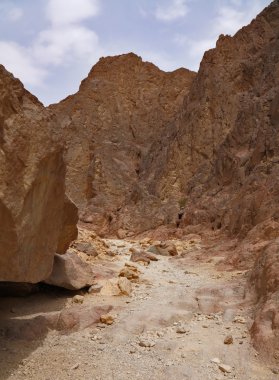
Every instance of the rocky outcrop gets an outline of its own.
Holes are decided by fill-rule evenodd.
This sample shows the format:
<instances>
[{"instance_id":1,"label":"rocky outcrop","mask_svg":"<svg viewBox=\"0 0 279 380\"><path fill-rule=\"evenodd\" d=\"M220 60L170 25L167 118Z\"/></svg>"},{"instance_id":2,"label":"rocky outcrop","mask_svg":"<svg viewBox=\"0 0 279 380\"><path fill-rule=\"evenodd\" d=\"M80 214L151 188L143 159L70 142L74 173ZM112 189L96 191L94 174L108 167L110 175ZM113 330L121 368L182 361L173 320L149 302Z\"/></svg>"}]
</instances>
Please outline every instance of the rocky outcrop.
<instances>
[{"instance_id":1,"label":"rocky outcrop","mask_svg":"<svg viewBox=\"0 0 279 380\"><path fill-rule=\"evenodd\" d=\"M45 281L47 284L56 286L71 290L78 290L93 285L95 281L95 277L92 270L91 266L84 261L75 253L71 252L68 252L63 255L56 254L54 260L53 269L51 274Z\"/></svg>"},{"instance_id":2,"label":"rocky outcrop","mask_svg":"<svg viewBox=\"0 0 279 380\"><path fill-rule=\"evenodd\" d=\"M206 224L213 229L224 229L232 236L244 237L254 226L267 220L277 220L279 198L276 190L278 186L278 134L279 128L278 107L279 75L279 4L276 0L267 8L248 26L240 30L234 37L220 36L216 48L206 53L197 76L192 87L180 132L179 144L181 153L189 163L181 176L184 180L184 195L186 206L182 226L194 224Z\"/></svg>"},{"instance_id":3,"label":"rocky outcrop","mask_svg":"<svg viewBox=\"0 0 279 380\"><path fill-rule=\"evenodd\" d=\"M168 171L177 166L177 174L181 181L181 196L185 201L184 213L178 226L186 229L193 224L224 232L230 237L239 239L235 250L229 253L226 261L235 267L250 269L256 260L252 275L248 281L248 288L256 293L255 321L252 330L253 341L259 350L269 354L278 348L278 278L279 274L278 261L278 241L274 241L266 248L262 248L279 236L278 212L279 202L278 192L279 156L279 119L278 115L279 99L279 1L273 1L250 25L240 30L234 37L220 36L216 48L206 53L197 76L190 91L178 136L171 149L187 163L184 168L178 165L172 156L167 165Z\"/></svg>"},{"instance_id":4,"label":"rocky outcrop","mask_svg":"<svg viewBox=\"0 0 279 380\"><path fill-rule=\"evenodd\" d=\"M277 239L271 243L261 252L256 261L249 280L251 284L252 290L255 294L257 306L255 313L255 320L251 330L254 343L258 350L268 355L272 352L274 359L279 350L279 267L279 239Z\"/></svg>"},{"instance_id":5,"label":"rocky outcrop","mask_svg":"<svg viewBox=\"0 0 279 380\"><path fill-rule=\"evenodd\" d=\"M57 131L57 121L51 113L46 111L42 105L37 99L24 89L23 85L0 65L0 200L0 281L21 282L35 283L48 277L52 269L53 259L58 243L59 235L63 225L63 217L65 190L65 166L63 158L63 144Z\"/></svg>"},{"instance_id":6,"label":"rocky outcrop","mask_svg":"<svg viewBox=\"0 0 279 380\"><path fill-rule=\"evenodd\" d=\"M86 79L82 82L79 91L58 104L49 107L57 116L67 143L65 158L67 166L66 182L69 195L79 207L82 220L93 224L99 233L118 232L119 237L125 237L127 233L143 231L168 222L169 215L176 213L169 198L167 203L155 190L155 184L158 179L154 172L150 173L146 157L151 157L155 141L162 141L176 132L172 124L196 74L185 69L180 69L172 73L164 73L151 63L143 62L141 58L132 53L121 56L102 58L93 68ZM160 167L161 161L156 161L156 168Z\"/></svg>"}]
</instances>

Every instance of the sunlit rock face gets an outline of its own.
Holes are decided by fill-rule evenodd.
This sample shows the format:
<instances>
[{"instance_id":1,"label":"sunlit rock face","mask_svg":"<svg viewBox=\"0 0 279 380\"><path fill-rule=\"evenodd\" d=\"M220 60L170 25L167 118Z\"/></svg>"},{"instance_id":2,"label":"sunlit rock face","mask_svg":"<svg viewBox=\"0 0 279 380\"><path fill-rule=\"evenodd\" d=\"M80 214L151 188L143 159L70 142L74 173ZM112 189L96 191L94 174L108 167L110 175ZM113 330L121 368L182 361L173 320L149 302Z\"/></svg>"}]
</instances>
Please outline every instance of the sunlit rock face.
<instances>
[{"instance_id":1,"label":"sunlit rock face","mask_svg":"<svg viewBox=\"0 0 279 380\"><path fill-rule=\"evenodd\" d=\"M117 232L123 237L128 232L140 232L157 226L176 216L177 202L173 205L171 200L157 190L157 182L164 163L158 158L160 153L168 150L169 141L176 133L175 120L179 115L186 95L196 74L183 68L171 73L163 72L151 63L143 62L141 58L132 53L119 56L103 58L94 66L88 76L81 84L79 91L58 104L50 107L57 116L67 142L67 150L65 156L67 166L66 181L68 193L81 210L81 219L92 222L99 233ZM150 172L149 160L154 161L154 169Z\"/></svg>"},{"instance_id":2,"label":"sunlit rock face","mask_svg":"<svg viewBox=\"0 0 279 380\"><path fill-rule=\"evenodd\" d=\"M0 65L0 132L1 136L0 149L0 281L29 282L34 283L47 278L51 271L60 233L63 228L63 214L65 198L65 166L63 158L63 144L57 132L57 122L53 115L45 110L41 103L33 96L24 89L23 85Z\"/></svg>"},{"instance_id":3,"label":"sunlit rock face","mask_svg":"<svg viewBox=\"0 0 279 380\"><path fill-rule=\"evenodd\" d=\"M232 37L220 36L216 48L205 53L199 72L193 83L188 99L184 117L181 123L178 140L174 149L178 150L184 164L179 166L180 176L184 178L184 193L186 206L182 225L205 223L213 229L225 229L230 235L244 237L252 228L268 219L278 220L278 182L279 96L279 4L276 0L267 8L248 26L243 28Z\"/></svg>"}]
</instances>

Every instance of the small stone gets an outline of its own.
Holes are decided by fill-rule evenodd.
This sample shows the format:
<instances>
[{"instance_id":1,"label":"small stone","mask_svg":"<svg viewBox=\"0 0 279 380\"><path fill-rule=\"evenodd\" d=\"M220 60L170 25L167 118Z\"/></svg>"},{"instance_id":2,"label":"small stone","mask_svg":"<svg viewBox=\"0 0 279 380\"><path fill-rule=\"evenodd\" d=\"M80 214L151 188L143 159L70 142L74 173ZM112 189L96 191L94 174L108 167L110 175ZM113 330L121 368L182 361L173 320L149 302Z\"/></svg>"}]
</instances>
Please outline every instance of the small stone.
<instances>
[{"instance_id":1,"label":"small stone","mask_svg":"<svg viewBox=\"0 0 279 380\"><path fill-rule=\"evenodd\" d=\"M277 368L272 368L271 370L273 374L277 374L275 375L279 374L279 369Z\"/></svg>"},{"instance_id":2,"label":"small stone","mask_svg":"<svg viewBox=\"0 0 279 380\"><path fill-rule=\"evenodd\" d=\"M103 314L100 318L100 321L105 324L108 325L112 325L114 321L114 317L112 315L108 314L104 315Z\"/></svg>"},{"instance_id":3,"label":"small stone","mask_svg":"<svg viewBox=\"0 0 279 380\"><path fill-rule=\"evenodd\" d=\"M70 368L73 370L78 369L80 364L78 363L75 364L75 365Z\"/></svg>"},{"instance_id":4,"label":"small stone","mask_svg":"<svg viewBox=\"0 0 279 380\"><path fill-rule=\"evenodd\" d=\"M130 350L130 354L132 354L136 353L136 349L135 348L131 348Z\"/></svg>"},{"instance_id":5,"label":"small stone","mask_svg":"<svg viewBox=\"0 0 279 380\"><path fill-rule=\"evenodd\" d=\"M129 296L131 294L132 290L132 285L130 281L125 277L120 277L118 281L118 286L121 292L121 294Z\"/></svg>"},{"instance_id":6,"label":"small stone","mask_svg":"<svg viewBox=\"0 0 279 380\"><path fill-rule=\"evenodd\" d=\"M140 346L143 347L151 347L155 346L155 342L151 340L145 339L141 339L139 343Z\"/></svg>"},{"instance_id":7,"label":"small stone","mask_svg":"<svg viewBox=\"0 0 279 380\"><path fill-rule=\"evenodd\" d=\"M99 284L95 284L93 285L88 289L88 293L93 294L99 293L101 291L102 287L103 286Z\"/></svg>"},{"instance_id":8,"label":"small stone","mask_svg":"<svg viewBox=\"0 0 279 380\"><path fill-rule=\"evenodd\" d=\"M245 318L241 316L236 316L233 321L233 322L238 323L245 324L246 322Z\"/></svg>"},{"instance_id":9,"label":"small stone","mask_svg":"<svg viewBox=\"0 0 279 380\"><path fill-rule=\"evenodd\" d=\"M224 340L224 344L229 345L233 343L233 339L232 335L227 335Z\"/></svg>"},{"instance_id":10,"label":"small stone","mask_svg":"<svg viewBox=\"0 0 279 380\"><path fill-rule=\"evenodd\" d=\"M224 364L220 363L222 364L218 364L220 365L218 366L220 370L224 373L231 373L232 371L232 367L228 365Z\"/></svg>"},{"instance_id":11,"label":"small stone","mask_svg":"<svg viewBox=\"0 0 279 380\"><path fill-rule=\"evenodd\" d=\"M182 326L178 326L176 330L176 333L180 334L184 334L188 331Z\"/></svg>"},{"instance_id":12,"label":"small stone","mask_svg":"<svg viewBox=\"0 0 279 380\"><path fill-rule=\"evenodd\" d=\"M72 299L73 304L74 303L77 303L82 304L84 301L84 296L79 295L75 295Z\"/></svg>"},{"instance_id":13,"label":"small stone","mask_svg":"<svg viewBox=\"0 0 279 380\"><path fill-rule=\"evenodd\" d=\"M217 358L212 358L210 361L213 363L217 364L221 364L221 363L220 359L216 357Z\"/></svg>"}]
</instances>

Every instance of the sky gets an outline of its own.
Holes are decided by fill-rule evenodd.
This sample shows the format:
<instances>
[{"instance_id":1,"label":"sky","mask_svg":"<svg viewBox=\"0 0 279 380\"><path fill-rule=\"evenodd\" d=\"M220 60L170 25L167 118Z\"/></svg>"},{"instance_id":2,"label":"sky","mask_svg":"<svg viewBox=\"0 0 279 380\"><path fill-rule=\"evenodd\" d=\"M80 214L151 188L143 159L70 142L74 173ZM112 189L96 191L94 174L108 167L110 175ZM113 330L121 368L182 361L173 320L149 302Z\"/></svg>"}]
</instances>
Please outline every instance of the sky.
<instances>
[{"instance_id":1,"label":"sky","mask_svg":"<svg viewBox=\"0 0 279 380\"><path fill-rule=\"evenodd\" d=\"M248 24L272 0L0 0L0 63L22 81L26 88L39 98L46 105L57 102L78 90L81 80L85 78L93 65L103 56L114 55L133 52L141 56L143 60L152 62L166 72L182 67L197 71L204 52L214 47L219 35L224 34L234 35L241 27Z\"/></svg>"}]
</instances>

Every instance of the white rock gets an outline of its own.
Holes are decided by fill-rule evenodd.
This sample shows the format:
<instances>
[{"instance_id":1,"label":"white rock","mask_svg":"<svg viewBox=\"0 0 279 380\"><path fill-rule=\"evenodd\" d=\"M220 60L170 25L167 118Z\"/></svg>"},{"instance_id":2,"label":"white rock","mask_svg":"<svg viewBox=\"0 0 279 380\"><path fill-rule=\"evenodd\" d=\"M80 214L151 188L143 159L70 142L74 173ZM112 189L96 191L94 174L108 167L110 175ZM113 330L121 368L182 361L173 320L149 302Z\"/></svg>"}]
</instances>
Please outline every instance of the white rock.
<instances>
[{"instance_id":1,"label":"white rock","mask_svg":"<svg viewBox=\"0 0 279 380\"><path fill-rule=\"evenodd\" d=\"M219 363L219 368L222 372L227 373L231 373L232 371L232 367L228 365L221 363L220 365Z\"/></svg>"},{"instance_id":2,"label":"white rock","mask_svg":"<svg viewBox=\"0 0 279 380\"><path fill-rule=\"evenodd\" d=\"M221 363L220 359L216 357L217 358L213 358L210 360L212 363L219 364Z\"/></svg>"},{"instance_id":3,"label":"white rock","mask_svg":"<svg viewBox=\"0 0 279 380\"><path fill-rule=\"evenodd\" d=\"M139 345L142 347L151 347L155 346L155 342L151 340L142 338L141 340L140 338Z\"/></svg>"}]
</instances>

